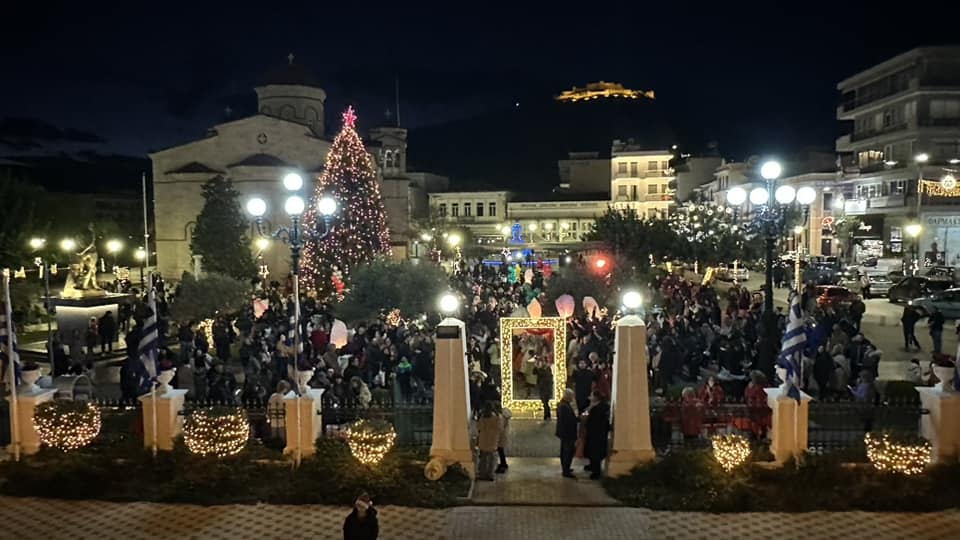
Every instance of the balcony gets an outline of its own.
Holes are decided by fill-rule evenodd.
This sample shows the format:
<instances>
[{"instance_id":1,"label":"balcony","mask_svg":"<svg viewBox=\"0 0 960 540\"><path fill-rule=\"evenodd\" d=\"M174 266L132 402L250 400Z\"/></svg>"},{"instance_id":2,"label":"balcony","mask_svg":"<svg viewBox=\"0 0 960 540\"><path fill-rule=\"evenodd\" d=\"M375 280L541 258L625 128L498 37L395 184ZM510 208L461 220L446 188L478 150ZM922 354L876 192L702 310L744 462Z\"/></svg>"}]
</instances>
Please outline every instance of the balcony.
<instances>
[{"instance_id":1,"label":"balcony","mask_svg":"<svg viewBox=\"0 0 960 540\"><path fill-rule=\"evenodd\" d=\"M850 142L856 142L886 134L908 129L908 124L904 122L904 123L895 124L878 129L856 132L850 135Z\"/></svg>"},{"instance_id":2,"label":"balcony","mask_svg":"<svg viewBox=\"0 0 960 540\"><path fill-rule=\"evenodd\" d=\"M892 195L882 196L865 199L860 199L846 200L844 203L844 212L848 215L861 215L874 212L870 212L870 210L878 210L904 207L906 203L906 196L903 194L894 194Z\"/></svg>"}]
</instances>

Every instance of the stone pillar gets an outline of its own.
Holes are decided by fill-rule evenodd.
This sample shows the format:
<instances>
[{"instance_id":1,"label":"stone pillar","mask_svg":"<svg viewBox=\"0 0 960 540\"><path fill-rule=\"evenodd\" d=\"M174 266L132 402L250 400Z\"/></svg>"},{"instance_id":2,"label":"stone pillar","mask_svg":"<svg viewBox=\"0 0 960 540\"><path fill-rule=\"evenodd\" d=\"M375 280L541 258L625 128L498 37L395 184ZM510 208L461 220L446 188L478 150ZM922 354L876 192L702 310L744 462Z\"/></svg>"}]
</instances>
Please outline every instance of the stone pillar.
<instances>
[{"instance_id":1,"label":"stone pillar","mask_svg":"<svg viewBox=\"0 0 960 540\"><path fill-rule=\"evenodd\" d=\"M284 449L284 455L296 455L299 447L299 457L306 457L314 454L316 441L322 434L323 425L322 416L322 395L325 390L308 388L299 398L294 391L288 392L284 397L286 445ZM299 423L298 420L298 404L299 406Z\"/></svg>"},{"instance_id":2,"label":"stone pillar","mask_svg":"<svg viewBox=\"0 0 960 540\"><path fill-rule=\"evenodd\" d=\"M635 315L629 315L619 320L616 329L611 408L613 433L610 456L608 462L608 475L614 477L626 474L637 465L651 461L656 456L651 440L648 370L647 333L643 320Z\"/></svg>"},{"instance_id":3,"label":"stone pillar","mask_svg":"<svg viewBox=\"0 0 960 540\"><path fill-rule=\"evenodd\" d=\"M158 450L173 451L174 441L182 432L183 426L183 418L182 413L187 389L171 389L162 394L157 391L156 402L156 442ZM142 404L144 443L145 448L152 448L154 441L154 431L153 427L154 415L154 401L150 392L139 397Z\"/></svg>"},{"instance_id":4,"label":"stone pillar","mask_svg":"<svg viewBox=\"0 0 960 540\"><path fill-rule=\"evenodd\" d=\"M772 423L770 433L770 450L778 464L783 464L796 453L805 451L808 447L808 424L809 402L812 398L808 394L801 392L801 398L799 402L785 394L781 387L775 388L766 388L768 406L772 412Z\"/></svg>"},{"instance_id":5,"label":"stone pillar","mask_svg":"<svg viewBox=\"0 0 960 540\"><path fill-rule=\"evenodd\" d=\"M944 392L934 387L916 387L921 399L922 408L929 410L928 414L921 415L919 430L921 436L931 442L934 463L945 462L955 460L960 453L960 394L952 392Z\"/></svg>"},{"instance_id":6,"label":"stone pillar","mask_svg":"<svg viewBox=\"0 0 960 540\"><path fill-rule=\"evenodd\" d=\"M468 377L466 359L465 324L460 319L448 318L441 322L437 329L435 363L435 374L432 445L430 451L431 459L425 469L426 476L432 480L439 479L448 466L457 462L467 471L471 478L475 476L474 457L469 431L470 415Z\"/></svg>"},{"instance_id":7,"label":"stone pillar","mask_svg":"<svg viewBox=\"0 0 960 540\"><path fill-rule=\"evenodd\" d=\"M17 427L19 434L20 449L22 455L30 455L35 454L39 451L41 444L34 422L34 412L39 405L45 402L54 400L57 389L44 389L38 387L19 391L17 397Z\"/></svg>"}]
</instances>

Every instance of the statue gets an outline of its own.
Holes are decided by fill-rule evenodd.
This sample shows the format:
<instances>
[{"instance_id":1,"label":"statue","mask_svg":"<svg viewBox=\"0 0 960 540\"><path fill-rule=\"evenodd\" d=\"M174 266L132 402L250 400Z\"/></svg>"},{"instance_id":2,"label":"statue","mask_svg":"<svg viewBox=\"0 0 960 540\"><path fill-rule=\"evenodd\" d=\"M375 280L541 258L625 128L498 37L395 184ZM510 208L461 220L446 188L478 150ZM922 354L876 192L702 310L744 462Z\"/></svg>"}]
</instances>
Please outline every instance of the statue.
<instances>
[{"instance_id":1,"label":"statue","mask_svg":"<svg viewBox=\"0 0 960 540\"><path fill-rule=\"evenodd\" d=\"M91 234L91 241L89 245L76 255L79 261L71 261L69 268L69 273L61 296L76 298L86 296L97 296L105 294L97 281L97 266L99 258L96 246L96 233L92 222L88 228Z\"/></svg>"}]
</instances>

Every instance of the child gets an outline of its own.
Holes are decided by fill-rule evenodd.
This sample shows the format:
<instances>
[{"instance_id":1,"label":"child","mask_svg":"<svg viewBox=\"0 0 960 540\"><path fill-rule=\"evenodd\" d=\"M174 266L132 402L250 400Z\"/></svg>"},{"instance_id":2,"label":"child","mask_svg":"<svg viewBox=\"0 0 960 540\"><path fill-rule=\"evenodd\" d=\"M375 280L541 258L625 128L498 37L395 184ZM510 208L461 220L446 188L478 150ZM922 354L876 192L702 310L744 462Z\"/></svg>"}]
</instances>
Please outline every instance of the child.
<instances>
[{"instance_id":1,"label":"child","mask_svg":"<svg viewBox=\"0 0 960 540\"><path fill-rule=\"evenodd\" d=\"M488 401L483 405L478 422L478 442L479 460L477 478L481 480L494 481L494 453L497 449L500 439L502 429L501 418L496 414L493 403Z\"/></svg>"}]
</instances>

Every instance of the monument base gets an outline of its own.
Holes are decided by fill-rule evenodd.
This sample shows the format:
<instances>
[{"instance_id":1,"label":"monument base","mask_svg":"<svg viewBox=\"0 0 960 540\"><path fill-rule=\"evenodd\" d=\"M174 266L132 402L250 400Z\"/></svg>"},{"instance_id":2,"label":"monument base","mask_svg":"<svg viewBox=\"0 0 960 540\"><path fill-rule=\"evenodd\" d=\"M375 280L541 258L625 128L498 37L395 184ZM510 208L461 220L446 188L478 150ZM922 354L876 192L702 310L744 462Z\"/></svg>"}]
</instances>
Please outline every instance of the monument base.
<instances>
[{"instance_id":1,"label":"monument base","mask_svg":"<svg viewBox=\"0 0 960 540\"><path fill-rule=\"evenodd\" d=\"M128 294L106 293L97 290L96 294L68 298L58 297L49 297L49 301L56 311L57 331L61 336L64 343L69 343L74 330L78 331L81 337L85 335L90 318L101 318L108 310L118 319L119 303L133 300L133 295Z\"/></svg>"},{"instance_id":2,"label":"monument base","mask_svg":"<svg viewBox=\"0 0 960 540\"><path fill-rule=\"evenodd\" d=\"M611 477L618 477L628 474L637 466L653 461L656 456L654 449L647 450L617 451L612 453L608 459L607 464L607 475Z\"/></svg>"}]
</instances>

